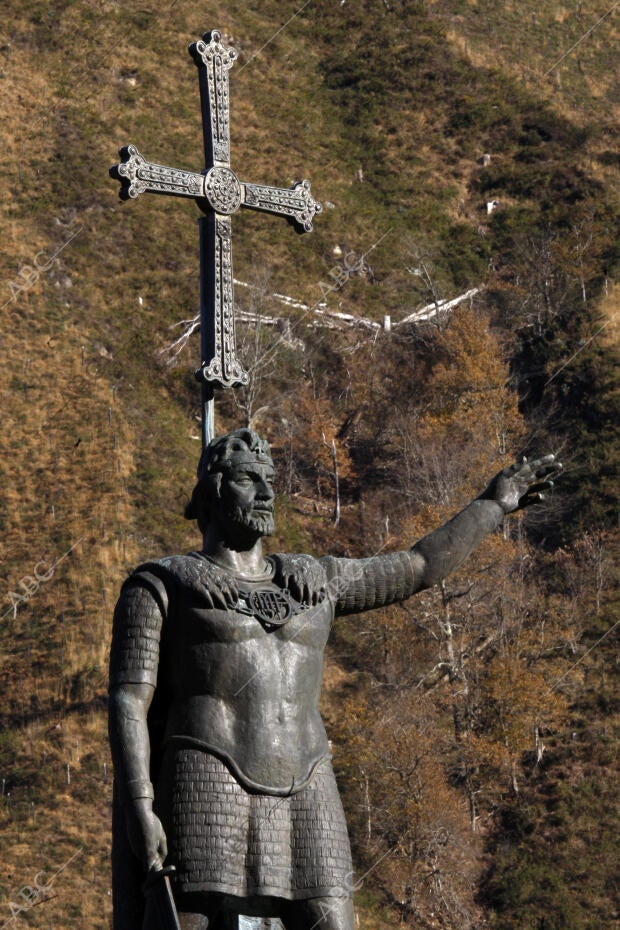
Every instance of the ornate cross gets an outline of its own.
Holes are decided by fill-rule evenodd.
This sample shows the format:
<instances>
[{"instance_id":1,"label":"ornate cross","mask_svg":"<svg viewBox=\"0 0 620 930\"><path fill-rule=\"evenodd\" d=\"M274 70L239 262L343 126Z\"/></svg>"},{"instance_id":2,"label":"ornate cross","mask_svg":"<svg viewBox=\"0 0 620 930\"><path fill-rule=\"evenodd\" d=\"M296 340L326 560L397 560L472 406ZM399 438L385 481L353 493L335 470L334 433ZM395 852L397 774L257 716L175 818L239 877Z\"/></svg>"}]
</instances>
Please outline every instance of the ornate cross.
<instances>
[{"instance_id":1,"label":"ornate cross","mask_svg":"<svg viewBox=\"0 0 620 930\"><path fill-rule=\"evenodd\" d=\"M313 217L321 211L321 205L312 197L308 180L298 182L288 189L258 185L240 181L230 166L229 71L237 57L235 49L223 45L219 31L212 30L188 48L198 68L204 138L205 170L199 173L172 168L148 162L132 144L120 149L121 162L109 171L121 184L121 199L135 198L145 191L193 198L205 215L200 218L200 264L201 366L195 373L202 386L202 432L203 448L213 436L213 396L215 387L228 388L248 384L248 375L236 356L231 235L231 217L241 206L283 216L301 233L311 230Z\"/></svg>"}]
</instances>

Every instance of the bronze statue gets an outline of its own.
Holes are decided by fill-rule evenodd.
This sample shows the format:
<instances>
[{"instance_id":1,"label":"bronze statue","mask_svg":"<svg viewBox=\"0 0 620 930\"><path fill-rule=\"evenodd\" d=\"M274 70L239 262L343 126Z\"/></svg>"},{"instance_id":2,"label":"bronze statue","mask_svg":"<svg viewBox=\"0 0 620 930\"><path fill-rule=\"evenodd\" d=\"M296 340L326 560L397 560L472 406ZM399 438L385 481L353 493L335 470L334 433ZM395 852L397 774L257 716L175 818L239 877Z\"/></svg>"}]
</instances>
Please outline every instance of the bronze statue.
<instances>
[{"instance_id":1,"label":"bronze statue","mask_svg":"<svg viewBox=\"0 0 620 930\"><path fill-rule=\"evenodd\" d=\"M185 516L196 519L205 539L202 551L150 561L136 569L125 582L115 613L111 659L110 732L117 789L113 861L115 888L115 930L141 930L143 903L132 893L143 874L155 875L168 860L176 867L172 882L181 930L212 929L226 912L279 917L287 930L353 930L352 867L345 822L331 766L328 742L318 708L324 649L334 617L396 603L436 583L458 567L484 537L500 525L505 515L540 499L561 467L551 455L502 470L479 497L447 523L405 551L362 559L263 554L262 540L274 529L273 465L268 444L250 429L241 429L209 443L202 455L197 482Z\"/></svg>"}]
</instances>

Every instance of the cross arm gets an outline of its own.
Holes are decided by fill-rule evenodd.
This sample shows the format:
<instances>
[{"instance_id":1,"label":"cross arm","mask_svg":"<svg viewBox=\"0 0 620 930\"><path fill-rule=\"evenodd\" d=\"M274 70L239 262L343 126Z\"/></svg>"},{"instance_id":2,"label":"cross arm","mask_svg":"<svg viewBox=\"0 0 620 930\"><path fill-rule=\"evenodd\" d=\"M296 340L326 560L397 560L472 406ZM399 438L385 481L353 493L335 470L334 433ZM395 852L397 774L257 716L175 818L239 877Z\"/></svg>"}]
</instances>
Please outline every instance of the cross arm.
<instances>
[{"instance_id":1,"label":"cross arm","mask_svg":"<svg viewBox=\"0 0 620 930\"><path fill-rule=\"evenodd\" d=\"M134 145L129 145L120 149L121 162L110 169L110 175L121 182L121 199L134 199L142 193L149 192L196 198L205 198L205 176L200 173L173 168L149 162L142 156Z\"/></svg>"},{"instance_id":2,"label":"cross arm","mask_svg":"<svg viewBox=\"0 0 620 930\"><path fill-rule=\"evenodd\" d=\"M242 182L243 195L241 205L253 209L286 217L295 227L297 231L302 233L312 230L312 223L314 216L322 211L322 206L311 194L309 181L304 180L294 184L291 188L279 188Z\"/></svg>"},{"instance_id":3,"label":"cross arm","mask_svg":"<svg viewBox=\"0 0 620 930\"><path fill-rule=\"evenodd\" d=\"M110 169L111 175L121 182L120 196L124 199L134 199L142 193L148 192L195 198L206 213L210 208L220 215L232 215L241 206L286 217L299 232L311 231L314 216L322 211L322 205L311 195L310 184L306 179L296 183L290 188L280 188L241 182L228 166L215 166L205 173L199 173L148 162L133 144L120 149L121 162Z\"/></svg>"}]
</instances>

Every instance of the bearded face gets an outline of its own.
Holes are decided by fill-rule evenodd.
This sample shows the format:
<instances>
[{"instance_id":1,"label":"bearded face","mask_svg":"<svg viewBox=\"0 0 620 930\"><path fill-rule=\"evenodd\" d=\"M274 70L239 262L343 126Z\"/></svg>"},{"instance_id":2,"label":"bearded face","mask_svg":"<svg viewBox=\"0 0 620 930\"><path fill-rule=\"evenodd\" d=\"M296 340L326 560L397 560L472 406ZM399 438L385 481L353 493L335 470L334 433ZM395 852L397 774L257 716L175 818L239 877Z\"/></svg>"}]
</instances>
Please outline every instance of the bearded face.
<instances>
[{"instance_id":1,"label":"bearded face","mask_svg":"<svg viewBox=\"0 0 620 930\"><path fill-rule=\"evenodd\" d=\"M247 530L262 536L271 535L274 530L274 497L273 486L274 470L271 462L252 462L236 464L222 473L219 491L219 516L223 523Z\"/></svg>"},{"instance_id":2,"label":"bearded face","mask_svg":"<svg viewBox=\"0 0 620 930\"><path fill-rule=\"evenodd\" d=\"M234 523L242 527L247 528L263 536L267 536L272 535L275 527L275 522L272 507L270 512L257 509L253 506L248 507L244 507L240 505L235 505L224 514Z\"/></svg>"}]
</instances>

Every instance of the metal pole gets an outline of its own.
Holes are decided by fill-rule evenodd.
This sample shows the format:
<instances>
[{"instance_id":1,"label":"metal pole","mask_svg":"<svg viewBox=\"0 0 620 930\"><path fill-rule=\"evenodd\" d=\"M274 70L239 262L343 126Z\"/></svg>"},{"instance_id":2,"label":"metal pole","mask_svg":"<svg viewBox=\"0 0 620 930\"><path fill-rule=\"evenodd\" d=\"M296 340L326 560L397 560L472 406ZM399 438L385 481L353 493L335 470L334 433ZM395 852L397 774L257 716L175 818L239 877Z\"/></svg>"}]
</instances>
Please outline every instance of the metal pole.
<instances>
[{"instance_id":1,"label":"metal pole","mask_svg":"<svg viewBox=\"0 0 620 930\"><path fill-rule=\"evenodd\" d=\"M201 415L201 426L202 446L203 450L213 438L215 434L214 423L214 392L212 384L203 381L201 388L201 404L202 408Z\"/></svg>"},{"instance_id":2,"label":"metal pole","mask_svg":"<svg viewBox=\"0 0 620 930\"><path fill-rule=\"evenodd\" d=\"M210 363L214 353L215 323L214 317L216 275L215 262L215 215L211 213L199 218L200 280L200 325L201 369ZM215 436L214 413L214 385L201 377L201 426L202 446L203 450Z\"/></svg>"}]
</instances>

